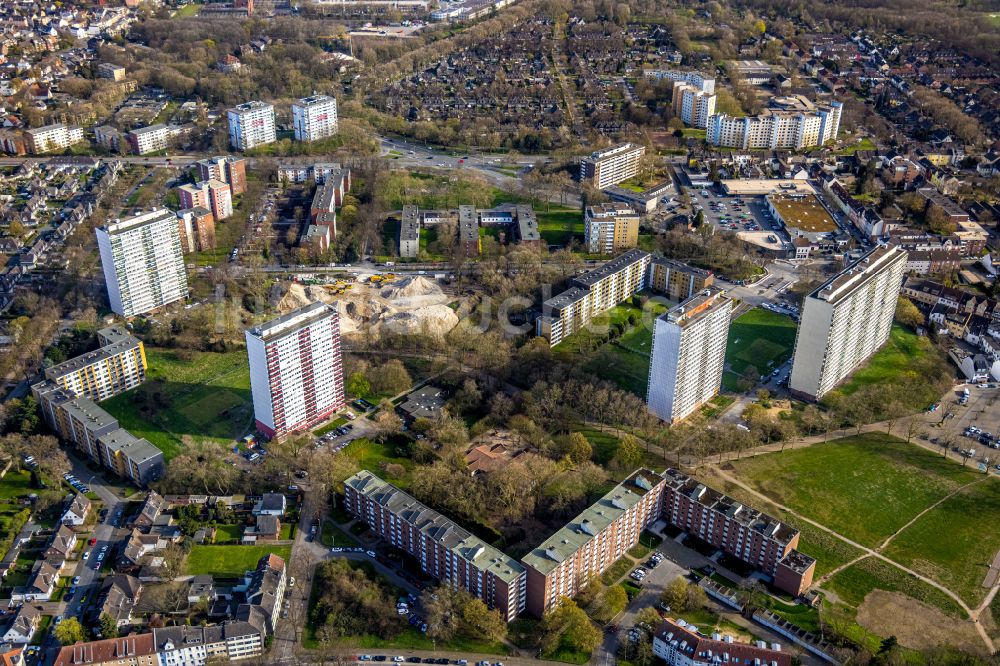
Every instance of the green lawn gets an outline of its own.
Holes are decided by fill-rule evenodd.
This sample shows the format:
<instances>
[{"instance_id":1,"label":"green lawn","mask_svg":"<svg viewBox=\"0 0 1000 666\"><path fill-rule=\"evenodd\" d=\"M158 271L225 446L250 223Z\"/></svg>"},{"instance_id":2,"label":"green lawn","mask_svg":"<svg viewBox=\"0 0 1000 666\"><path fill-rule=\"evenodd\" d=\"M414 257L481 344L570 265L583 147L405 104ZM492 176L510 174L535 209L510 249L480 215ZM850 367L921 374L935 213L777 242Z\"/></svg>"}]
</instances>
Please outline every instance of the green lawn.
<instances>
[{"instance_id":1,"label":"green lawn","mask_svg":"<svg viewBox=\"0 0 1000 666\"><path fill-rule=\"evenodd\" d=\"M398 486L409 486L408 479L395 478L387 474L383 468L384 464L399 464L408 472L414 467L413 461L406 456L397 443L387 442L381 443L365 438L360 438L353 441L343 450L342 454L353 458L361 468L368 470L378 475L382 478Z\"/></svg>"},{"instance_id":2,"label":"green lawn","mask_svg":"<svg viewBox=\"0 0 1000 666\"><path fill-rule=\"evenodd\" d=\"M885 551L885 555L943 584L960 596L971 606L976 606L984 599L988 590L981 586L988 567L1000 549L1000 529L995 529L1000 521L1000 483L993 479L987 479L954 496L923 516L896 538Z\"/></svg>"},{"instance_id":3,"label":"green lawn","mask_svg":"<svg viewBox=\"0 0 1000 666\"><path fill-rule=\"evenodd\" d=\"M885 562L872 557L868 557L834 575L825 585L845 602L853 606L859 606L872 590L896 591L933 606L953 617L964 618L964 611L949 597L935 588Z\"/></svg>"},{"instance_id":4,"label":"green lawn","mask_svg":"<svg viewBox=\"0 0 1000 666\"><path fill-rule=\"evenodd\" d=\"M870 432L859 437L850 437L801 449L759 456L733 463L736 473L760 491L806 516L864 545L875 547L922 511L954 490L979 477L976 473L929 451L905 443L897 438Z\"/></svg>"},{"instance_id":5,"label":"green lawn","mask_svg":"<svg viewBox=\"0 0 1000 666\"><path fill-rule=\"evenodd\" d=\"M347 423L348 419L342 416L336 418L332 421L312 432L315 436L320 437Z\"/></svg>"},{"instance_id":6,"label":"green lawn","mask_svg":"<svg viewBox=\"0 0 1000 666\"><path fill-rule=\"evenodd\" d=\"M836 151L836 155L852 155L861 150L875 150L876 146L870 138L865 137L860 141L853 144L840 150Z\"/></svg>"},{"instance_id":7,"label":"green lawn","mask_svg":"<svg viewBox=\"0 0 1000 666\"><path fill-rule=\"evenodd\" d=\"M174 350L147 347L146 354L148 364L147 381L143 386L103 402L101 406L117 418L122 427L138 437L144 437L162 450L166 459L170 460L182 451L183 435L229 444L253 430L253 412L246 352L242 349L224 353L192 352L190 360L182 360Z\"/></svg>"},{"instance_id":8,"label":"green lawn","mask_svg":"<svg viewBox=\"0 0 1000 666\"><path fill-rule=\"evenodd\" d=\"M919 380L923 372L928 371L925 367L938 353L929 339L918 335L898 325L894 325L889 339L883 347L873 355L868 363L854 373L848 382L829 394L832 397L838 394L850 395L864 386L889 382L916 387L933 387L927 382ZM935 401L939 396L932 392L918 391L915 395L911 395L913 404L923 406Z\"/></svg>"},{"instance_id":9,"label":"green lawn","mask_svg":"<svg viewBox=\"0 0 1000 666\"><path fill-rule=\"evenodd\" d=\"M245 529L244 525L232 524L234 525L219 525L215 526L216 532L215 543L238 542L242 539Z\"/></svg>"},{"instance_id":10,"label":"green lawn","mask_svg":"<svg viewBox=\"0 0 1000 666\"><path fill-rule=\"evenodd\" d=\"M263 546L262 545L248 546L232 545L228 546L210 545L196 545L191 548L184 570L189 575L211 574L220 577L238 577L246 571L255 569L260 558L268 554L276 554L288 563L291 553L291 545Z\"/></svg>"},{"instance_id":11,"label":"green lawn","mask_svg":"<svg viewBox=\"0 0 1000 666\"><path fill-rule=\"evenodd\" d=\"M202 5L197 3L190 3L180 8L174 13L173 18L190 18L196 16Z\"/></svg>"},{"instance_id":12,"label":"green lawn","mask_svg":"<svg viewBox=\"0 0 1000 666\"><path fill-rule=\"evenodd\" d=\"M566 246L570 240L575 238L578 242L583 242L584 232L584 225L582 213L577 209L558 207L554 207L547 211L536 208L536 216L541 237L547 244Z\"/></svg>"},{"instance_id":13,"label":"green lawn","mask_svg":"<svg viewBox=\"0 0 1000 666\"><path fill-rule=\"evenodd\" d=\"M731 324L727 343L726 360L727 367L731 372L726 376L741 375L749 365L753 365L762 374L786 361L792 355L796 333L796 324L791 318L759 308L755 308L739 317Z\"/></svg>"}]
</instances>

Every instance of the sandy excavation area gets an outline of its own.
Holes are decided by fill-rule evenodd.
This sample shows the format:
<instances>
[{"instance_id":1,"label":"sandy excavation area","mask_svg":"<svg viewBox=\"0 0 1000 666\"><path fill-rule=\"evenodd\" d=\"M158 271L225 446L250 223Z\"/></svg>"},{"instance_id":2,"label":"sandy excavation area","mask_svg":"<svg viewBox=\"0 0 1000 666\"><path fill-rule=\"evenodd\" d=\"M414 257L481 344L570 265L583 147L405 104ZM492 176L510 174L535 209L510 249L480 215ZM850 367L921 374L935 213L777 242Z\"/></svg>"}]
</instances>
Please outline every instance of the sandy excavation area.
<instances>
[{"instance_id":1,"label":"sandy excavation area","mask_svg":"<svg viewBox=\"0 0 1000 666\"><path fill-rule=\"evenodd\" d=\"M321 285L303 285L292 282L278 304L278 309L284 313L312 302L322 301L335 306L340 316L341 334L346 335L380 335L387 334L403 335L422 334L441 338L460 322L454 310L447 305L455 299L443 292L437 283L422 276L412 276L381 285L355 282L350 289L338 294L335 290Z\"/></svg>"}]
</instances>

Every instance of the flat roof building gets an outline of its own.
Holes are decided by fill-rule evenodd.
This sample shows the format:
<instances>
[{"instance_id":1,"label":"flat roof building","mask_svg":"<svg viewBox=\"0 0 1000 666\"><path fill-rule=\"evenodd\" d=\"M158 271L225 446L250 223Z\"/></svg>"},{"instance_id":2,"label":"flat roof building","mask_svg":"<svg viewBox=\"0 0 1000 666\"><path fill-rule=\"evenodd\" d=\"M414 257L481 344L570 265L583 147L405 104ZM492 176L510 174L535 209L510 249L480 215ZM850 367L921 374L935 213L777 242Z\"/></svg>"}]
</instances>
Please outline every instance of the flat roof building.
<instances>
[{"instance_id":1,"label":"flat roof building","mask_svg":"<svg viewBox=\"0 0 1000 666\"><path fill-rule=\"evenodd\" d=\"M878 246L865 254L855 263L828 280L806 296L797 333L789 384L792 394L802 399L817 400L834 388L858 368L888 340L907 260L907 252L895 246Z\"/></svg>"},{"instance_id":2,"label":"flat roof building","mask_svg":"<svg viewBox=\"0 0 1000 666\"><path fill-rule=\"evenodd\" d=\"M406 204L403 207L400 219L399 242L398 252L400 257L412 258L417 257L419 251L420 229L420 221L419 210L417 206L412 204Z\"/></svg>"},{"instance_id":3,"label":"flat roof building","mask_svg":"<svg viewBox=\"0 0 1000 666\"><path fill-rule=\"evenodd\" d=\"M732 299L725 296L723 291L715 288L706 288L656 318L651 352L647 394L648 409L659 418L669 423L685 418L716 395L721 387L729 328L733 306Z\"/></svg>"},{"instance_id":4,"label":"flat roof building","mask_svg":"<svg viewBox=\"0 0 1000 666\"><path fill-rule=\"evenodd\" d=\"M587 207L585 211L585 245L590 253L610 255L636 246L638 242L639 216L632 207L624 203L613 202L596 204Z\"/></svg>"},{"instance_id":5,"label":"flat roof building","mask_svg":"<svg viewBox=\"0 0 1000 666\"><path fill-rule=\"evenodd\" d=\"M299 141L315 141L330 137L337 133L338 127L337 102L335 98L325 95L313 95L293 102L291 106L295 139Z\"/></svg>"},{"instance_id":6,"label":"flat roof building","mask_svg":"<svg viewBox=\"0 0 1000 666\"><path fill-rule=\"evenodd\" d=\"M583 158L580 165L580 182L600 189L620 183L636 176L638 172L640 163L645 153L645 146L624 143L608 149L593 152L590 156Z\"/></svg>"},{"instance_id":7,"label":"flat roof building","mask_svg":"<svg viewBox=\"0 0 1000 666\"><path fill-rule=\"evenodd\" d=\"M158 209L98 227L96 233L101 260L112 311L124 317L130 317L148 312L186 297L188 293L187 278L176 215L170 210Z\"/></svg>"},{"instance_id":8,"label":"flat roof building","mask_svg":"<svg viewBox=\"0 0 1000 666\"><path fill-rule=\"evenodd\" d=\"M274 107L270 104L258 101L251 101L232 108L227 111L228 126L230 144L234 149L243 151L274 142L276 138L276 133Z\"/></svg>"},{"instance_id":9,"label":"flat roof building","mask_svg":"<svg viewBox=\"0 0 1000 666\"><path fill-rule=\"evenodd\" d=\"M291 432L310 428L328 418L344 405L344 382L340 346L339 318L335 309L323 302L315 302L246 331L246 337L255 417L258 429L270 438L279 438Z\"/></svg>"},{"instance_id":10,"label":"flat roof building","mask_svg":"<svg viewBox=\"0 0 1000 666\"><path fill-rule=\"evenodd\" d=\"M659 518L664 479L651 470L639 469L524 557L522 561L527 570L528 612L539 618L558 604L563 597L573 598L593 578L602 573L637 543L643 530Z\"/></svg>"},{"instance_id":11,"label":"flat roof building","mask_svg":"<svg viewBox=\"0 0 1000 666\"><path fill-rule=\"evenodd\" d=\"M367 471L361 471L345 481L345 507L362 520L379 536L417 559L425 573L453 586L463 589L484 602L488 607L498 610L506 621L512 621L526 606L526 571L517 561L491 546L439 513L427 507L408 494Z\"/></svg>"}]
</instances>

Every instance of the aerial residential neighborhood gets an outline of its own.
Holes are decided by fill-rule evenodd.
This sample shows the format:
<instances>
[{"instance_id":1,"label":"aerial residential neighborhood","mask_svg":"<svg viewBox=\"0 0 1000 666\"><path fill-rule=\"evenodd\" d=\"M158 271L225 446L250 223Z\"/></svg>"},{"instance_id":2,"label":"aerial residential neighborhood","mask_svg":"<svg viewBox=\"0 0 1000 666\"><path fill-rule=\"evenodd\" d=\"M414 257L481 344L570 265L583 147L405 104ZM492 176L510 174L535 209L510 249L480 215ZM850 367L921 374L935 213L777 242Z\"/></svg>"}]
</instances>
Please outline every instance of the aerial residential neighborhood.
<instances>
[{"instance_id":1,"label":"aerial residential neighborhood","mask_svg":"<svg viewBox=\"0 0 1000 666\"><path fill-rule=\"evenodd\" d=\"M0 6L0 666L179 666L377 663L467 666L792 666L847 665L990 666L1000 657L1000 9L988 3L585 0L13 0Z\"/></svg>"}]
</instances>

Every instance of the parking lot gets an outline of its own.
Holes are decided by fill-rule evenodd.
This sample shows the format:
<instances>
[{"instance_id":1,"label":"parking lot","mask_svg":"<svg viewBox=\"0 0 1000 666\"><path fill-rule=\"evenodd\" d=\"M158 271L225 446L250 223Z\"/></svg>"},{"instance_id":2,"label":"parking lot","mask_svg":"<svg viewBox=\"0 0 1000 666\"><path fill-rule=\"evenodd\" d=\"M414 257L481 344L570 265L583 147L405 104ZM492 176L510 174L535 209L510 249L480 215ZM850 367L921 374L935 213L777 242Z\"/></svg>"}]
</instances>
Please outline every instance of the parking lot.
<instances>
[{"instance_id":1,"label":"parking lot","mask_svg":"<svg viewBox=\"0 0 1000 666\"><path fill-rule=\"evenodd\" d=\"M997 466L1000 462L1000 409L997 404L1000 399L1000 386L996 382L984 385L962 385L949 392L933 411L926 412L923 418L930 427L921 439L930 444L948 448L947 455L969 464L982 464L999 473ZM969 399L962 405L963 390L969 388Z\"/></svg>"},{"instance_id":2,"label":"parking lot","mask_svg":"<svg viewBox=\"0 0 1000 666\"><path fill-rule=\"evenodd\" d=\"M736 232L742 239L772 250L780 250L790 239L785 231L770 216L762 196L739 195L726 195L704 189L700 190L693 188L689 190L691 201L695 211L703 210L705 222L719 229Z\"/></svg>"}]
</instances>

